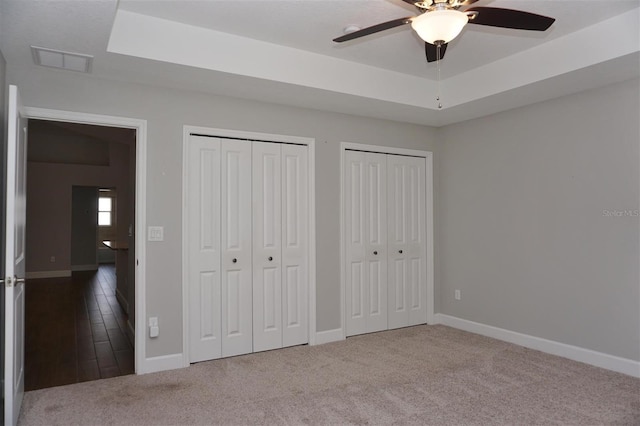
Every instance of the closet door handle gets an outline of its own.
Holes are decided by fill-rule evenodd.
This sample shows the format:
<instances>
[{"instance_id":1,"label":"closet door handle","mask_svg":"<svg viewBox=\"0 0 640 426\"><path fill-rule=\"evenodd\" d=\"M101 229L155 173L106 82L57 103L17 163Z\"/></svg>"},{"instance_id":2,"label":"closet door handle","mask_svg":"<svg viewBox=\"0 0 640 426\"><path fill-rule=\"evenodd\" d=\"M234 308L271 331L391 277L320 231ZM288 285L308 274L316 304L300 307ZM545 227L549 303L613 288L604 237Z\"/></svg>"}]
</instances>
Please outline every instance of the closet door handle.
<instances>
[{"instance_id":1,"label":"closet door handle","mask_svg":"<svg viewBox=\"0 0 640 426\"><path fill-rule=\"evenodd\" d=\"M269 261L272 261L273 259L272 255L271 257L270 255L268 258Z\"/></svg>"},{"instance_id":2,"label":"closet door handle","mask_svg":"<svg viewBox=\"0 0 640 426\"><path fill-rule=\"evenodd\" d=\"M401 250L398 251L398 253L402 254L403 252L402 248Z\"/></svg>"},{"instance_id":3,"label":"closet door handle","mask_svg":"<svg viewBox=\"0 0 640 426\"><path fill-rule=\"evenodd\" d=\"M233 258L232 261L232 263L237 263L237 258Z\"/></svg>"},{"instance_id":4,"label":"closet door handle","mask_svg":"<svg viewBox=\"0 0 640 426\"><path fill-rule=\"evenodd\" d=\"M376 251L374 251L373 254L376 255L379 253Z\"/></svg>"}]
</instances>

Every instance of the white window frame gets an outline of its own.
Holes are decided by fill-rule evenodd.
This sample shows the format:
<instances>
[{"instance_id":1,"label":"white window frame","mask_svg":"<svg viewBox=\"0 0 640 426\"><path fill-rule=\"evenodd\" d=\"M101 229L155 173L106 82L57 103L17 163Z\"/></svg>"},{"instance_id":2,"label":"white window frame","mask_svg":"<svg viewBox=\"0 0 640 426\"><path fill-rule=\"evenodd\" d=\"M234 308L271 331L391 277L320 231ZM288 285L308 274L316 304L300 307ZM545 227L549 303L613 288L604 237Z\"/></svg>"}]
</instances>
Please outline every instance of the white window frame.
<instances>
[{"instance_id":1,"label":"white window frame","mask_svg":"<svg viewBox=\"0 0 640 426\"><path fill-rule=\"evenodd\" d=\"M109 228L114 227L115 223L115 206L116 196L111 192L108 193L108 195L101 195L99 191L98 198L98 214L97 223L99 227L104 228ZM111 207L109 211L110 215L110 223L107 225L101 225L99 222L100 213L108 212L105 210L100 210L100 198L107 198L111 200Z\"/></svg>"}]
</instances>

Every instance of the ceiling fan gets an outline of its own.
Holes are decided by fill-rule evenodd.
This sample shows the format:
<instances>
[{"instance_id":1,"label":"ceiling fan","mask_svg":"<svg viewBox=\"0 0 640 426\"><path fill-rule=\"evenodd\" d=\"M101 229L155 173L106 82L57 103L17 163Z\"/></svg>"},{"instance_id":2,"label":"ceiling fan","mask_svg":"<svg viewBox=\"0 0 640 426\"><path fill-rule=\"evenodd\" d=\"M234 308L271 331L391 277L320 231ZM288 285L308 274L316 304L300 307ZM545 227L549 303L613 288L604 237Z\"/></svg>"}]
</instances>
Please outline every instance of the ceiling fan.
<instances>
[{"instance_id":1,"label":"ceiling fan","mask_svg":"<svg viewBox=\"0 0 640 426\"><path fill-rule=\"evenodd\" d=\"M448 43L457 37L467 23L504 28L539 31L546 31L556 19L524 11L501 8L487 7L472 7L460 10L477 2L479 0L427 0L421 1L401 0L418 8L420 15L396 19L375 25L346 34L332 41L340 43L404 25L409 24L425 42L425 50L428 63L443 59Z\"/></svg>"}]
</instances>

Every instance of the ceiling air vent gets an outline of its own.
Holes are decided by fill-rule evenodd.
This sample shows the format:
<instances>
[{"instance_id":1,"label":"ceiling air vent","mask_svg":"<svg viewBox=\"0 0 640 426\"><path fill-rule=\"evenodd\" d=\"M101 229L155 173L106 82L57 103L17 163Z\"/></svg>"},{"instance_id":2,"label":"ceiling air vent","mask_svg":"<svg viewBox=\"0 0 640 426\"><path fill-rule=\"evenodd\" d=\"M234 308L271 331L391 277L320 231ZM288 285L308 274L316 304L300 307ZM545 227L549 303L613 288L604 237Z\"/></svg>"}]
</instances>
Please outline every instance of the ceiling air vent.
<instances>
[{"instance_id":1,"label":"ceiling air vent","mask_svg":"<svg viewBox=\"0 0 640 426\"><path fill-rule=\"evenodd\" d=\"M51 49L34 46L31 46L32 53L34 61L37 65L74 71L86 73L90 73L92 64L93 56L83 54L67 52Z\"/></svg>"}]
</instances>

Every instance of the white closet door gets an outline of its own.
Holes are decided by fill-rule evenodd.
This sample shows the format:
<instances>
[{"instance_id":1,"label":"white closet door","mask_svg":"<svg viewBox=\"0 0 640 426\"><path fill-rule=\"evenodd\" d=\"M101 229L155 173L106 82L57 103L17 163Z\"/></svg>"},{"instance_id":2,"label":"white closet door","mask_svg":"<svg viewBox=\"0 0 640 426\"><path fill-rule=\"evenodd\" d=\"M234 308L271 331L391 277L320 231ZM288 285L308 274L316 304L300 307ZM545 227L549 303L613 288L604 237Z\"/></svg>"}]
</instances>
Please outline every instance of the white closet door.
<instances>
[{"instance_id":1,"label":"white closet door","mask_svg":"<svg viewBox=\"0 0 640 426\"><path fill-rule=\"evenodd\" d=\"M407 303L409 311L409 325L425 324L427 319L426 302L426 245L425 222L426 215L425 204L425 158L407 157L407 201L408 205L406 211L408 215L407 220L407 249L406 253L408 278L407 295Z\"/></svg>"},{"instance_id":2,"label":"white closet door","mask_svg":"<svg viewBox=\"0 0 640 426\"><path fill-rule=\"evenodd\" d=\"M282 202L281 191L281 144L253 142L252 155L253 241L253 351L262 351L282 347L282 221L281 206Z\"/></svg>"},{"instance_id":3,"label":"white closet door","mask_svg":"<svg viewBox=\"0 0 640 426\"><path fill-rule=\"evenodd\" d=\"M308 177L308 150L306 146L283 144L281 148L282 152L282 203L281 207L282 215L282 322L283 327L282 346L290 346L308 343L308 279L309 239L308 230L309 226Z\"/></svg>"},{"instance_id":4,"label":"white closet door","mask_svg":"<svg viewBox=\"0 0 640 426\"><path fill-rule=\"evenodd\" d=\"M216 138L197 136L191 136L188 151L188 191L187 195L188 215L188 254L189 258L188 275L190 306L190 362L196 362L221 357L220 255L220 140Z\"/></svg>"},{"instance_id":5,"label":"white closet door","mask_svg":"<svg viewBox=\"0 0 640 426\"><path fill-rule=\"evenodd\" d=\"M388 249L389 269L388 273L389 329L424 323L426 322L426 306L423 300L426 289L426 254L424 236L424 159L418 158L389 155L387 159L388 177Z\"/></svg>"},{"instance_id":6,"label":"white closet door","mask_svg":"<svg viewBox=\"0 0 640 426\"><path fill-rule=\"evenodd\" d=\"M347 182L346 194L347 268L347 335L352 335L383 330L387 328L387 202L386 155L348 151L346 157L345 181Z\"/></svg>"},{"instance_id":7,"label":"white closet door","mask_svg":"<svg viewBox=\"0 0 640 426\"><path fill-rule=\"evenodd\" d=\"M221 264L222 275L221 284L222 342L222 357L252 352L252 257L251 184L251 142L236 140L221 140L221 245L222 249Z\"/></svg>"},{"instance_id":8,"label":"white closet door","mask_svg":"<svg viewBox=\"0 0 640 426\"><path fill-rule=\"evenodd\" d=\"M366 215L365 186L365 153L354 151L346 151L345 158L344 180L345 184L345 234L347 239L345 248L346 264L346 332L347 336L366 333L366 270L365 260L366 254L366 228L365 219Z\"/></svg>"},{"instance_id":9,"label":"white closet door","mask_svg":"<svg viewBox=\"0 0 640 426\"><path fill-rule=\"evenodd\" d=\"M367 230L366 235L366 252L365 256L366 266L366 290L367 300L365 304L366 312L366 332L373 332L387 329L388 322L387 307L387 208L386 154L367 153L365 158L366 162L365 180L367 205L365 221Z\"/></svg>"}]
</instances>

